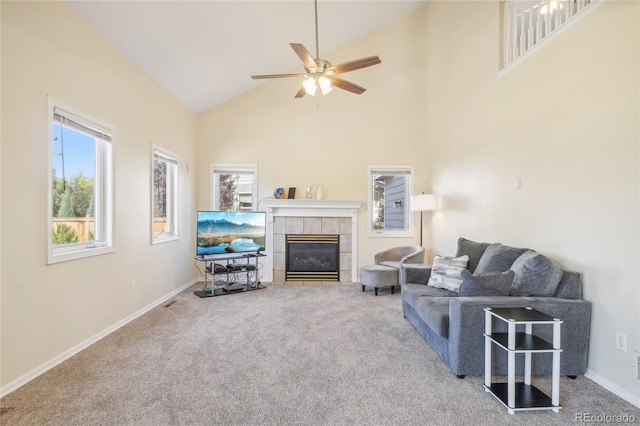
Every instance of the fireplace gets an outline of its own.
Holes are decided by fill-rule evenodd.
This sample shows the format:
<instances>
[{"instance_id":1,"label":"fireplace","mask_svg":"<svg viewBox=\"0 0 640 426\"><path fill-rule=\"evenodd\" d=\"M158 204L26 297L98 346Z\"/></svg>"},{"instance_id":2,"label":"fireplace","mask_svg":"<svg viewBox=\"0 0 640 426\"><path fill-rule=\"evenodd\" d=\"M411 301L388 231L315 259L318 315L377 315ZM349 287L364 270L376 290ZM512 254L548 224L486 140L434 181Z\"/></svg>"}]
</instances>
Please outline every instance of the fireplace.
<instances>
[{"instance_id":1,"label":"fireplace","mask_svg":"<svg viewBox=\"0 0 640 426\"><path fill-rule=\"evenodd\" d=\"M286 234L285 264L285 280L290 281L340 281L340 235L299 234Z\"/></svg>"},{"instance_id":2,"label":"fireplace","mask_svg":"<svg viewBox=\"0 0 640 426\"><path fill-rule=\"evenodd\" d=\"M286 241L285 236L288 234L339 235L340 254L339 275L339 282L357 282L358 262L357 250L358 232L358 211L363 201L353 200L322 200L300 199L273 199L267 198L262 201L267 213L267 227L266 256L260 261L264 263L261 273L261 277L264 281L281 284L285 282L286 256Z\"/></svg>"}]
</instances>

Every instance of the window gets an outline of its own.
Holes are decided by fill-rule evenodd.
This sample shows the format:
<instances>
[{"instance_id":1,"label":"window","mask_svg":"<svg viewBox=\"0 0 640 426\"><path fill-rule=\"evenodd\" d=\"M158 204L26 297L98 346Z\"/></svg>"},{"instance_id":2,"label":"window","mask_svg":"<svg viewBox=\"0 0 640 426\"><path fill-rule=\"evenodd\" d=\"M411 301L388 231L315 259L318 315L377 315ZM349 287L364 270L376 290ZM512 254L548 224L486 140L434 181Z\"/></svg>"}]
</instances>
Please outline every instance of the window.
<instances>
[{"instance_id":1,"label":"window","mask_svg":"<svg viewBox=\"0 0 640 426\"><path fill-rule=\"evenodd\" d=\"M151 202L152 208L152 244L178 240L178 222L177 218L178 214L178 166L179 160L178 156L160 147L153 145L152 150Z\"/></svg>"},{"instance_id":2,"label":"window","mask_svg":"<svg viewBox=\"0 0 640 426\"><path fill-rule=\"evenodd\" d=\"M113 252L112 236L113 210L113 183L112 126L89 116L52 98L48 98L49 129L48 138L49 167L48 192L48 253L47 264L55 263Z\"/></svg>"},{"instance_id":3,"label":"window","mask_svg":"<svg viewBox=\"0 0 640 426\"><path fill-rule=\"evenodd\" d=\"M413 166L368 166L368 204L369 208L368 231L368 236L389 237L410 237L412 230L408 201L412 192L412 186Z\"/></svg>"},{"instance_id":4,"label":"window","mask_svg":"<svg viewBox=\"0 0 640 426\"><path fill-rule=\"evenodd\" d=\"M257 206L257 164L213 164L211 167L212 183L212 210L231 211L249 211L256 210Z\"/></svg>"},{"instance_id":5,"label":"window","mask_svg":"<svg viewBox=\"0 0 640 426\"><path fill-rule=\"evenodd\" d=\"M568 22L579 13L598 0L504 0L502 4L503 8L504 39L503 48L503 68L514 62L523 55Z\"/></svg>"}]
</instances>

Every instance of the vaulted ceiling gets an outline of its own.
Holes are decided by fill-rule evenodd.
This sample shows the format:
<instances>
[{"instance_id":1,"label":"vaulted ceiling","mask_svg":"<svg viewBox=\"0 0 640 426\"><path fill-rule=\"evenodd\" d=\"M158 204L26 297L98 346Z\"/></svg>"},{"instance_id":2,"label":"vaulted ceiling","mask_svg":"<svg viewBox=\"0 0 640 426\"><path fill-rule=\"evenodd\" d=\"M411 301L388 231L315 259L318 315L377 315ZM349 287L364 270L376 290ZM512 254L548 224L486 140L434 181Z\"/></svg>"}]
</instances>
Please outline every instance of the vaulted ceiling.
<instances>
[{"instance_id":1,"label":"vaulted ceiling","mask_svg":"<svg viewBox=\"0 0 640 426\"><path fill-rule=\"evenodd\" d=\"M68 4L100 33L188 108L195 113L202 113L266 82L266 80L252 80L250 75L303 71L301 63L288 43L303 43L315 57L315 31L314 4L312 0L277 1L273 0L236 1L81 1L65 0ZM423 6L427 0L318 0L318 11L320 56L377 29ZM375 55L375 51L362 52L361 57Z\"/></svg>"}]
</instances>

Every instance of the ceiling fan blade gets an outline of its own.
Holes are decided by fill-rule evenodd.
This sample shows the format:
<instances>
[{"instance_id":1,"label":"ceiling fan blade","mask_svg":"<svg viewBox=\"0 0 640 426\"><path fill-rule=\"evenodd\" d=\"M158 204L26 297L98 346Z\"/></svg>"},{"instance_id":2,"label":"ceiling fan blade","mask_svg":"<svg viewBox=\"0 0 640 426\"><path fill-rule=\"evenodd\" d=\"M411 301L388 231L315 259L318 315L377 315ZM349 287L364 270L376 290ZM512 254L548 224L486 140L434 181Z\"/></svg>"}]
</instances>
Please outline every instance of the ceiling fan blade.
<instances>
[{"instance_id":1,"label":"ceiling fan blade","mask_svg":"<svg viewBox=\"0 0 640 426\"><path fill-rule=\"evenodd\" d=\"M294 43L290 43L290 45L301 60L307 69L317 69L318 65L306 48L302 44Z\"/></svg>"},{"instance_id":2,"label":"ceiling fan blade","mask_svg":"<svg viewBox=\"0 0 640 426\"><path fill-rule=\"evenodd\" d=\"M332 86L354 93L359 95L363 93L366 89L358 85L337 77L333 76L325 76L332 82Z\"/></svg>"},{"instance_id":3,"label":"ceiling fan blade","mask_svg":"<svg viewBox=\"0 0 640 426\"><path fill-rule=\"evenodd\" d=\"M329 71L333 70L337 74L348 72L367 67L382 63L378 56L370 56L372 57L367 57L337 65L333 67L328 70Z\"/></svg>"},{"instance_id":4,"label":"ceiling fan blade","mask_svg":"<svg viewBox=\"0 0 640 426\"><path fill-rule=\"evenodd\" d=\"M303 86L297 93L296 92L295 98L301 98L305 96L306 94L306 92Z\"/></svg>"},{"instance_id":5,"label":"ceiling fan blade","mask_svg":"<svg viewBox=\"0 0 640 426\"><path fill-rule=\"evenodd\" d=\"M252 79L261 79L278 78L299 77L305 77L306 75L307 74L300 73L296 73L294 74L281 74L263 75L259 75L251 76Z\"/></svg>"}]
</instances>

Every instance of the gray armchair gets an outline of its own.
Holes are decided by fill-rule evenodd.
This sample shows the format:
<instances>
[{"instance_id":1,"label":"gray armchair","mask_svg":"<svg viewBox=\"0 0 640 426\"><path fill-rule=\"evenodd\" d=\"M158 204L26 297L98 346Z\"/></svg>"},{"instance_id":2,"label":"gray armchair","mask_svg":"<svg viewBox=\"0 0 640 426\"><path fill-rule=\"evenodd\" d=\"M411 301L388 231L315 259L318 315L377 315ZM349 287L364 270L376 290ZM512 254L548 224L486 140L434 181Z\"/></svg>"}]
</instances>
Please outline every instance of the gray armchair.
<instances>
[{"instance_id":1,"label":"gray armchair","mask_svg":"<svg viewBox=\"0 0 640 426\"><path fill-rule=\"evenodd\" d=\"M405 272L402 266L405 264L424 264L425 249L420 246L399 246L377 253L374 257L374 263L380 265L392 267L398 270L398 283L401 284L406 281L403 276Z\"/></svg>"}]
</instances>

